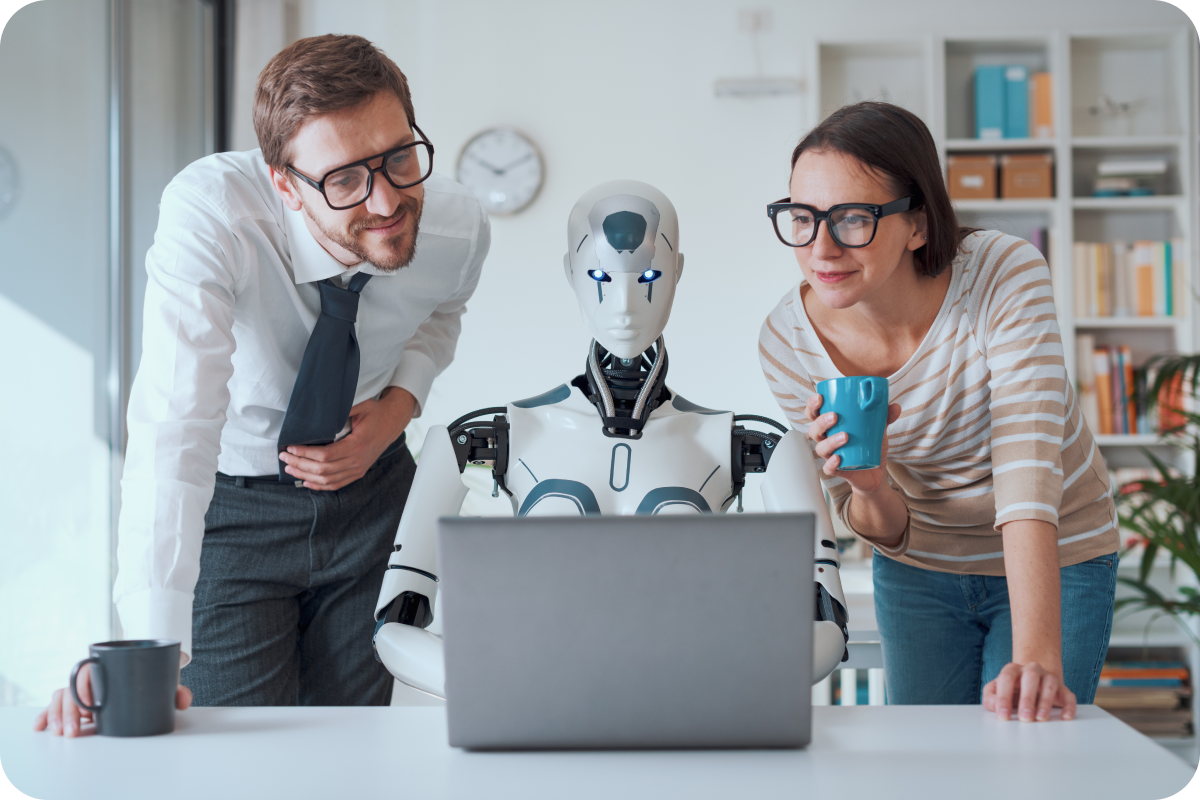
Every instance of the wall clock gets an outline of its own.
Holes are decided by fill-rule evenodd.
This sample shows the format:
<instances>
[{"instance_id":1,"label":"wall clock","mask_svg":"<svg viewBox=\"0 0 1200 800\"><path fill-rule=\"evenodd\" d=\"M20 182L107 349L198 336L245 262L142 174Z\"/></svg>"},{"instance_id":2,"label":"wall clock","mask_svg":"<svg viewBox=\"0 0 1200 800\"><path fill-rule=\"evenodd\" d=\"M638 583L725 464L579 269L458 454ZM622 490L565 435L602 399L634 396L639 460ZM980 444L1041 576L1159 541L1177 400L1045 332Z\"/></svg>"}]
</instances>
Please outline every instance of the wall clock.
<instances>
[{"instance_id":1,"label":"wall clock","mask_svg":"<svg viewBox=\"0 0 1200 800\"><path fill-rule=\"evenodd\" d=\"M459 156L456 169L456 179L475 193L483 207L489 214L508 215L518 213L529 205L538 195L544 179L544 164L540 151L528 137L513 129L504 127L493 127L478 134L468 141Z\"/></svg>"}]
</instances>

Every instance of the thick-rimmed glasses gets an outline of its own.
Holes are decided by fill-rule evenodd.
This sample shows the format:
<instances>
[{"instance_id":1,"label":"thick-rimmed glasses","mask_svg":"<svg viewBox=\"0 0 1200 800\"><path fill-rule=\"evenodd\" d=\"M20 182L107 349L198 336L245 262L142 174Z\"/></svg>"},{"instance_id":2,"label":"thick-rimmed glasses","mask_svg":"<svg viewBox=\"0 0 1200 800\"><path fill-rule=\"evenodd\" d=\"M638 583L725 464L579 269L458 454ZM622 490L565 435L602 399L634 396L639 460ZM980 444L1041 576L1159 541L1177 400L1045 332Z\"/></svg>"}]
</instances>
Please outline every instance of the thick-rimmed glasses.
<instances>
[{"instance_id":1,"label":"thick-rimmed glasses","mask_svg":"<svg viewBox=\"0 0 1200 800\"><path fill-rule=\"evenodd\" d=\"M767 210L780 241L791 247L805 247L815 240L820 221L825 221L835 242L843 247L858 248L869 246L875 235L880 218L910 210L914 203L912 196L898 199L883 205L860 203L848 203L831 206L828 210L821 211L811 206L791 202L786 198L768 205Z\"/></svg>"},{"instance_id":2,"label":"thick-rimmed glasses","mask_svg":"<svg viewBox=\"0 0 1200 800\"><path fill-rule=\"evenodd\" d=\"M381 172L392 186L398 189L408 188L424 181L431 175L434 148L417 126L412 126L421 139L350 164L339 167L327 173L319 180L315 180L301 173L288 163L287 168L302 180L322 193L330 207L335 210L344 210L361 204L367 200L372 192L375 173ZM381 157L382 161L379 167L373 168L368 165Z\"/></svg>"}]
</instances>

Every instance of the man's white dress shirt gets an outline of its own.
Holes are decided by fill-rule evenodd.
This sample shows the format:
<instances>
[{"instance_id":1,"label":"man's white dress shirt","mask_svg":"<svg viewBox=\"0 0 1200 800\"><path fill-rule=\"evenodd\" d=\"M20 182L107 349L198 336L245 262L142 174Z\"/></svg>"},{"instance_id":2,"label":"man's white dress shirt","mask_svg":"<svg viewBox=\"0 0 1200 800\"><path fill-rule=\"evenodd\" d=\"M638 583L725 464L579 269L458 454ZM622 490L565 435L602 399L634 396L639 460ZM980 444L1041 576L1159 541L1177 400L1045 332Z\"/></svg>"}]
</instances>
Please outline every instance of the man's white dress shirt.
<instances>
[{"instance_id":1,"label":"man's white dress shirt","mask_svg":"<svg viewBox=\"0 0 1200 800\"><path fill-rule=\"evenodd\" d=\"M148 253L142 360L132 388L128 416L129 439L123 476L115 599L125 638L177 638L190 658L193 592L198 576L205 513L213 495L216 471L241 477L278 474L277 439L305 348L320 311L318 280L365 271L375 276L362 291L355 327L362 361L354 403L375 398L389 385L411 391L421 411L435 377L452 362L466 302L475 288L491 240L488 219L471 191L435 173L424 184L424 204L414 260L390 275L365 264L347 270L312 237L300 213L289 210L272 187L268 168L258 150L214 155L195 162L173 179L164 192L154 242Z\"/></svg>"}]
</instances>

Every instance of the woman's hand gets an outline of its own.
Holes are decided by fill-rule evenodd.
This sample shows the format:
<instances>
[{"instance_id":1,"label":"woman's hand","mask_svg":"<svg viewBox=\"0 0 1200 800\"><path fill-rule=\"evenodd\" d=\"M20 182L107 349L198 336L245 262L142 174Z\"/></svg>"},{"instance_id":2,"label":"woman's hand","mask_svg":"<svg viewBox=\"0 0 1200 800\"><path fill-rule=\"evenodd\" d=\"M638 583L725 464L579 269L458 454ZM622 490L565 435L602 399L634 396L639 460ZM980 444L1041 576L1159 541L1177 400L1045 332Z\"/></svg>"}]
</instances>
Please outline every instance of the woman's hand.
<instances>
[{"instance_id":1,"label":"woman's hand","mask_svg":"<svg viewBox=\"0 0 1200 800\"><path fill-rule=\"evenodd\" d=\"M844 478L855 492L871 494L886 484L886 466L888 447L886 432L882 443L880 467L875 469L839 471L840 457L834 452L848 441L848 436L844 431L832 437L827 436L827 431L837 423L837 415L832 412L820 415L823 398L820 394L813 394L806 402L806 411L808 418L813 420L807 431L807 437L815 443L814 451L817 456L826 459L822 471L829 477ZM888 406L887 425L893 424L899 417L902 410L899 404L893 403Z\"/></svg>"},{"instance_id":2,"label":"woman's hand","mask_svg":"<svg viewBox=\"0 0 1200 800\"><path fill-rule=\"evenodd\" d=\"M1064 684L1061 675L1048 671L1035 662L1025 664L1009 663L1001 671L998 677L987 684L983 691L983 705L986 710L995 712L1000 720L1010 720L1014 706L1018 711L1018 719L1023 722L1049 720L1052 707L1062 707L1062 720L1074 719L1076 709L1076 697Z\"/></svg>"},{"instance_id":3,"label":"woman's hand","mask_svg":"<svg viewBox=\"0 0 1200 800\"><path fill-rule=\"evenodd\" d=\"M40 732L48 728L54 736L62 735L69 738L91 733L92 729L84 730L83 724L93 721L93 713L76 704L69 688L54 690L50 704L35 717L34 730ZM79 671L76 684L81 700L90 705L94 704L92 689L90 684L91 664L85 664ZM176 691L175 703L177 710L185 710L191 705L193 697L191 690L185 686L179 685Z\"/></svg>"}]
</instances>

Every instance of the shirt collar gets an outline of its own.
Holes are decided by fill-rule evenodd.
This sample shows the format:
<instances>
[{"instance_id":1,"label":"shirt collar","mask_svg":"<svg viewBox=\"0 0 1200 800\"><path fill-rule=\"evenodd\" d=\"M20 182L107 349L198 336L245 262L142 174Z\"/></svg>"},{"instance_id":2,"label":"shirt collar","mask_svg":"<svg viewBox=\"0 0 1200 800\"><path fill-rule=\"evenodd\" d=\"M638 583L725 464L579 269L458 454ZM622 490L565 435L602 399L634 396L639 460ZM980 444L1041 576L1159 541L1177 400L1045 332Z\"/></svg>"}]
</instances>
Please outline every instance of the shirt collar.
<instances>
[{"instance_id":1,"label":"shirt collar","mask_svg":"<svg viewBox=\"0 0 1200 800\"><path fill-rule=\"evenodd\" d=\"M293 211L285 205L284 212L285 234L289 243L293 276L297 285L314 282L337 276L348 277L358 272L363 272L376 276L393 274L380 270L368 262L363 261L351 267L346 267L329 253L312 235L305 222L303 210Z\"/></svg>"}]
</instances>

